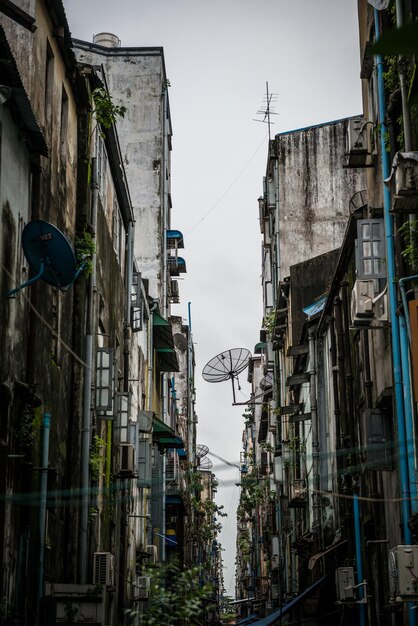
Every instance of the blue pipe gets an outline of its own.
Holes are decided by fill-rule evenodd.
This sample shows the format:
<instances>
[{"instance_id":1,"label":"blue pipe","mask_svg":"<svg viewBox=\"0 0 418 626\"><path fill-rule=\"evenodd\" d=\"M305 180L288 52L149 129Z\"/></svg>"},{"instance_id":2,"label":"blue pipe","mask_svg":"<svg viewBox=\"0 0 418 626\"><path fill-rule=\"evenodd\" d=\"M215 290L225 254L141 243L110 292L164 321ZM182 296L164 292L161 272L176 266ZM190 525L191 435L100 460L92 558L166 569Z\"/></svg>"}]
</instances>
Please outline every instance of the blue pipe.
<instances>
[{"instance_id":1,"label":"blue pipe","mask_svg":"<svg viewBox=\"0 0 418 626\"><path fill-rule=\"evenodd\" d=\"M357 572L357 586L359 584L357 596L360 600L364 599L364 587L362 584L364 579L363 574L363 568L361 546L361 536L360 513L358 493L353 493L353 509L354 519L355 541L356 560ZM359 604L359 626L365 626L366 622L366 604Z\"/></svg>"},{"instance_id":2,"label":"blue pipe","mask_svg":"<svg viewBox=\"0 0 418 626\"><path fill-rule=\"evenodd\" d=\"M394 249L394 242L393 219L390 213L391 205L391 198L389 186L383 185L384 212L385 232L387 248L388 285L389 295L393 367L399 454L399 467L401 487L403 531L405 543L409 545L412 541L411 532L408 526L411 511L410 502L409 481L407 459L406 434L401 359L399 322L397 314L397 300ZM376 56L380 135L383 180L389 177L390 173L389 155L386 151L385 142L386 127L385 120L385 102L383 72L383 59L381 54ZM413 603L407 603L409 626L416 626L416 612ZM379 16L378 10L374 8L375 39L376 43L380 39Z\"/></svg>"},{"instance_id":3,"label":"blue pipe","mask_svg":"<svg viewBox=\"0 0 418 626\"><path fill-rule=\"evenodd\" d=\"M46 513L47 492L48 470L50 421L51 417L46 411L43 415L41 436L42 436L41 466L40 468L41 474L40 493L39 516L39 556L38 579L38 613L40 608L40 603L44 595L44 570L45 548Z\"/></svg>"},{"instance_id":4,"label":"blue pipe","mask_svg":"<svg viewBox=\"0 0 418 626\"><path fill-rule=\"evenodd\" d=\"M384 184L383 191L385 232L387 248L388 289L389 295L394 383L399 453L399 466L401 486L402 512L405 542L409 544L411 540L411 534L408 528L408 522L410 517L409 486L409 481L407 461L405 418L403 396L403 386L401 366L399 323L397 312L397 298L395 268L393 219L390 213L391 205L391 197L389 187ZM385 142L386 127L385 122L385 103L383 73L383 59L381 55L376 55L379 109L380 136L383 180L388 178L390 173L389 155L386 151ZM376 42L380 39L379 20L378 9L374 9Z\"/></svg>"},{"instance_id":5,"label":"blue pipe","mask_svg":"<svg viewBox=\"0 0 418 626\"><path fill-rule=\"evenodd\" d=\"M406 432L406 439L407 459L409 475L409 485L411 500L411 509L412 513L418 512L417 491L415 459L413 416L412 398L411 394L410 375L409 349L407 332L405 320L405 316L400 315L399 318L401 349L402 370L404 385L405 428Z\"/></svg>"}]
</instances>

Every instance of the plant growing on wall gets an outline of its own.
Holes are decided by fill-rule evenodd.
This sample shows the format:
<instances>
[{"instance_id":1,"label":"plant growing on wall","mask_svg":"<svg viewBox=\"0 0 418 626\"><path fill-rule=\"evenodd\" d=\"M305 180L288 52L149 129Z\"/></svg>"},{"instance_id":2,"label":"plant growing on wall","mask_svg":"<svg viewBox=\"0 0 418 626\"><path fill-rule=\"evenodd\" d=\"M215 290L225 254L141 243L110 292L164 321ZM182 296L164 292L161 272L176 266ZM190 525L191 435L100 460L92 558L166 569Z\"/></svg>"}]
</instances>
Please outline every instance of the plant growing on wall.
<instances>
[{"instance_id":1,"label":"plant growing on wall","mask_svg":"<svg viewBox=\"0 0 418 626\"><path fill-rule=\"evenodd\" d=\"M96 251L96 246L92 236L88 231L84 231L81 237L76 237L75 242L76 261L80 265L84 263L84 267L83 271L86 277L88 277L92 274L93 266L92 262L92 258Z\"/></svg>"},{"instance_id":2,"label":"plant growing on wall","mask_svg":"<svg viewBox=\"0 0 418 626\"><path fill-rule=\"evenodd\" d=\"M401 254L410 266L413 271L418 271L418 220L414 220L413 222L406 221L398 230L400 236L403 244L403 248Z\"/></svg>"},{"instance_id":3,"label":"plant growing on wall","mask_svg":"<svg viewBox=\"0 0 418 626\"><path fill-rule=\"evenodd\" d=\"M203 576L203 571L202 567L197 566L182 570L175 558L166 563L150 567L143 574L150 577L150 598L144 605L144 610L140 620L142 626L179 626L186 623L190 623L189 620L197 620L204 615L206 601L211 597L212 589L208 584L202 584ZM132 623L136 619L138 612L129 610L125 613Z\"/></svg>"},{"instance_id":4,"label":"plant growing on wall","mask_svg":"<svg viewBox=\"0 0 418 626\"><path fill-rule=\"evenodd\" d=\"M94 479L98 480L103 470L104 461L104 457L101 452L106 446L106 442L97 435L94 435L91 447L89 460L92 476Z\"/></svg>"},{"instance_id":5,"label":"plant growing on wall","mask_svg":"<svg viewBox=\"0 0 418 626\"><path fill-rule=\"evenodd\" d=\"M108 91L103 88L97 88L92 91L93 111L94 115L97 122L102 128L107 129L111 128L116 122L118 117L124 117L126 112L126 107L114 104Z\"/></svg>"}]
</instances>

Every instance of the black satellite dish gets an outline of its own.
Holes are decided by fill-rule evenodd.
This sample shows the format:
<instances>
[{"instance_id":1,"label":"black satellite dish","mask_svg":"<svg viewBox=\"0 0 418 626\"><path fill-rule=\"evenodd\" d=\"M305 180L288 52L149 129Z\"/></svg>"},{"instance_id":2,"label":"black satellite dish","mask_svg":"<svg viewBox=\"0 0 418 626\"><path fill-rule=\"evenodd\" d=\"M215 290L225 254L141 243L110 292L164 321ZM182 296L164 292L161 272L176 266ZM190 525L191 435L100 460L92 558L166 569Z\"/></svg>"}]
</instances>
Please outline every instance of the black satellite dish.
<instances>
[{"instance_id":1,"label":"black satellite dish","mask_svg":"<svg viewBox=\"0 0 418 626\"><path fill-rule=\"evenodd\" d=\"M196 449L196 456L198 459L202 459L204 457L208 454L209 450L208 446L207 446L203 444L197 444Z\"/></svg>"},{"instance_id":2,"label":"black satellite dish","mask_svg":"<svg viewBox=\"0 0 418 626\"><path fill-rule=\"evenodd\" d=\"M40 279L57 288L64 291L71 287L85 266L85 262L77 269L77 262L71 244L64 234L56 226L41 220L33 220L26 225L22 233L22 246L24 254L31 268L36 275L18 287L8 293L9 298L22 289Z\"/></svg>"},{"instance_id":3,"label":"black satellite dish","mask_svg":"<svg viewBox=\"0 0 418 626\"><path fill-rule=\"evenodd\" d=\"M204 458L200 459L198 467L199 470L211 470L213 466L213 462L209 458L205 456Z\"/></svg>"},{"instance_id":4,"label":"black satellite dish","mask_svg":"<svg viewBox=\"0 0 418 626\"><path fill-rule=\"evenodd\" d=\"M236 405L234 380L238 378L238 374L245 370L248 365L251 356L251 352L244 348L235 348L224 351L213 358L205 365L202 374L205 381L213 383L222 382L231 379L233 394L233 403Z\"/></svg>"}]
</instances>

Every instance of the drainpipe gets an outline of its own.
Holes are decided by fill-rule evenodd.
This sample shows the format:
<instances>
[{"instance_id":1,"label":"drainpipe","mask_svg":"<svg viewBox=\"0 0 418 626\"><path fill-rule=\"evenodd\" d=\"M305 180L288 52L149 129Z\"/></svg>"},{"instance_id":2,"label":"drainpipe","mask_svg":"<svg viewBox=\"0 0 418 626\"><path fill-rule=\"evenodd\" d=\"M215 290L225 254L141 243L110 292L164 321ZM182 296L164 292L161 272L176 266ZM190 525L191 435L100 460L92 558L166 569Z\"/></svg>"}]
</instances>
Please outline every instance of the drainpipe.
<instances>
[{"instance_id":1,"label":"drainpipe","mask_svg":"<svg viewBox=\"0 0 418 626\"><path fill-rule=\"evenodd\" d=\"M388 186L384 185L383 190L385 233L387 249L388 286L390 310L393 368L398 441L399 453L399 467L401 487L402 507L402 513L404 540L406 544L411 544L412 538L408 523L410 517L409 486L409 479L408 475L405 418L403 396L403 386L401 366L399 322L397 314L397 300L394 249L393 219L390 213L391 205L391 195ZM383 60L382 55L376 55L378 97L382 169L382 177L384 181L390 174L389 157L385 147L385 135L386 131L385 116L385 105L383 71ZM416 612L412 603L408 603L408 616L410 626L416 626ZM378 10L374 8L375 37L377 42L380 38L379 15Z\"/></svg>"},{"instance_id":2,"label":"drainpipe","mask_svg":"<svg viewBox=\"0 0 418 626\"><path fill-rule=\"evenodd\" d=\"M87 300L86 332L85 343L85 360L86 364L84 380L83 401L83 411L81 441L81 501L79 547L80 579L80 584L87 584L88 534L89 483L90 424L91 420L92 386L93 350L94 324L94 304L96 289L96 251L92 257L92 271L86 296ZM92 158L92 213L91 222L94 240L96 239L98 195L99 187L98 183L97 162L96 158Z\"/></svg>"},{"instance_id":3,"label":"drainpipe","mask_svg":"<svg viewBox=\"0 0 418 626\"><path fill-rule=\"evenodd\" d=\"M50 422L51 416L48 412L43 413L42 428L41 434L42 438L41 467L40 499L39 512L39 552L38 581L38 615L39 617L40 604L44 595L44 569L45 547L46 513L47 490L48 474L49 450Z\"/></svg>"},{"instance_id":4,"label":"drainpipe","mask_svg":"<svg viewBox=\"0 0 418 626\"><path fill-rule=\"evenodd\" d=\"M411 500L411 507L412 513L418 512L417 489L415 459L414 430L413 419L412 393L410 383L410 369L408 341L405 319L404 315L399 315L402 369L404 385L405 424L406 434L406 441L407 459L409 475L409 485Z\"/></svg>"},{"instance_id":5,"label":"drainpipe","mask_svg":"<svg viewBox=\"0 0 418 626\"><path fill-rule=\"evenodd\" d=\"M399 316L400 325L402 364L404 387L404 396L406 423L407 455L409 471L410 488L411 498L411 508L413 513L418 513L418 502L416 465L414 441L414 412L412 402L411 377L410 362L411 336L409 312L405 288L407 282L418 279L418 275L414 275L408 277L400 278L399 283L403 306L403 315Z\"/></svg>"},{"instance_id":6,"label":"drainpipe","mask_svg":"<svg viewBox=\"0 0 418 626\"><path fill-rule=\"evenodd\" d=\"M127 240L126 271L126 295L125 316L124 339L124 392L129 392L129 363L130 349L131 327L131 298L133 269L133 238L134 226L131 220L128 225Z\"/></svg>"},{"instance_id":7,"label":"drainpipe","mask_svg":"<svg viewBox=\"0 0 418 626\"><path fill-rule=\"evenodd\" d=\"M406 435L403 396L403 385L401 367L399 324L397 313L397 300L395 266L394 249L394 238L393 219L390 213L391 207L391 195L388 186L384 184L383 190L385 231L387 250L388 283L392 344L392 352L396 411L398 431L399 463L402 503L402 513L404 529L404 537L407 544L411 543L411 534L408 528L408 521L410 516L409 495L409 481L406 457ZM390 173L389 157L385 147L385 135L386 131L385 116L385 105L383 71L383 59L381 55L376 55L378 91L382 170L383 179L389 178ZM374 14L376 42L380 39L379 20L379 11L375 9Z\"/></svg>"},{"instance_id":8,"label":"drainpipe","mask_svg":"<svg viewBox=\"0 0 418 626\"><path fill-rule=\"evenodd\" d=\"M363 582L363 569L361 545L361 533L360 512L358 495L355 491L353 494L353 510L354 516L355 536L356 558L357 578L358 592L357 594L360 601L364 599L365 590L362 584ZM366 622L366 605L359 603L359 626L365 626Z\"/></svg>"},{"instance_id":9,"label":"drainpipe","mask_svg":"<svg viewBox=\"0 0 418 626\"><path fill-rule=\"evenodd\" d=\"M318 426L317 409L316 386L316 371L315 348L315 328L310 328L308 332L309 352L310 395L310 403L312 434L312 472L313 482L312 511L313 515L312 530L319 535L320 523L320 512L319 491L320 487L319 468L319 445Z\"/></svg>"},{"instance_id":10,"label":"drainpipe","mask_svg":"<svg viewBox=\"0 0 418 626\"><path fill-rule=\"evenodd\" d=\"M158 308L158 303L154 302L149 310L148 331L148 388L147 407L150 412L152 409L153 387L154 360L154 356L153 337L153 312Z\"/></svg>"}]
</instances>

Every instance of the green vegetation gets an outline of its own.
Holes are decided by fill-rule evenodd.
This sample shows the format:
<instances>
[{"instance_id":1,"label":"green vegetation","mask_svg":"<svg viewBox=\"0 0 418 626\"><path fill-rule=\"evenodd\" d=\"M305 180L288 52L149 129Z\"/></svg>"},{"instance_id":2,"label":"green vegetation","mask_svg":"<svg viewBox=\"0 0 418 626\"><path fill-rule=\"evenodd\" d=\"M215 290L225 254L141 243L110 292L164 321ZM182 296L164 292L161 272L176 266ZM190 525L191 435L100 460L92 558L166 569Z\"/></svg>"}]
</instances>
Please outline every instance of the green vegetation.
<instances>
[{"instance_id":1,"label":"green vegetation","mask_svg":"<svg viewBox=\"0 0 418 626\"><path fill-rule=\"evenodd\" d=\"M93 266L92 262L92 258L96 251L96 246L92 236L88 231L84 231L81 237L76 237L75 242L76 261L80 265L84 262L84 269L83 271L86 277L89 277L92 273Z\"/></svg>"},{"instance_id":2,"label":"green vegetation","mask_svg":"<svg viewBox=\"0 0 418 626\"><path fill-rule=\"evenodd\" d=\"M202 584L203 576L203 569L197 566L184 570L180 568L177 560L174 559L165 564L159 564L149 568L143 574L150 577L150 596L145 605L145 609L140 621L142 626L179 626L188 622L187 620L195 619L199 620L204 614L205 610L205 601L211 596L212 590L210 586ZM137 611L127 611L127 617L133 621L137 615Z\"/></svg>"},{"instance_id":3,"label":"green vegetation","mask_svg":"<svg viewBox=\"0 0 418 626\"><path fill-rule=\"evenodd\" d=\"M111 128L116 122L118 117L124 117L127 110L125 106L120 106L114 104L110 95L104 88L95 88L92 93L92 97L94 109L93 110L96 121L102 128L107 129Z\"/></svg>"},{"instance_id":4,"label":"green vegetation","mask_svg":"<svg viewBox=\"0 0 418 626\"><path fill-rule=\"evenodd\" d=\"M102 449L106 447L106 442L97 435L94 435L91 447L90 454L89 462L91 470L92 477L97 480L99 479L103 471L104 457L101 453Z\"/></svg>"}]
</instances>

